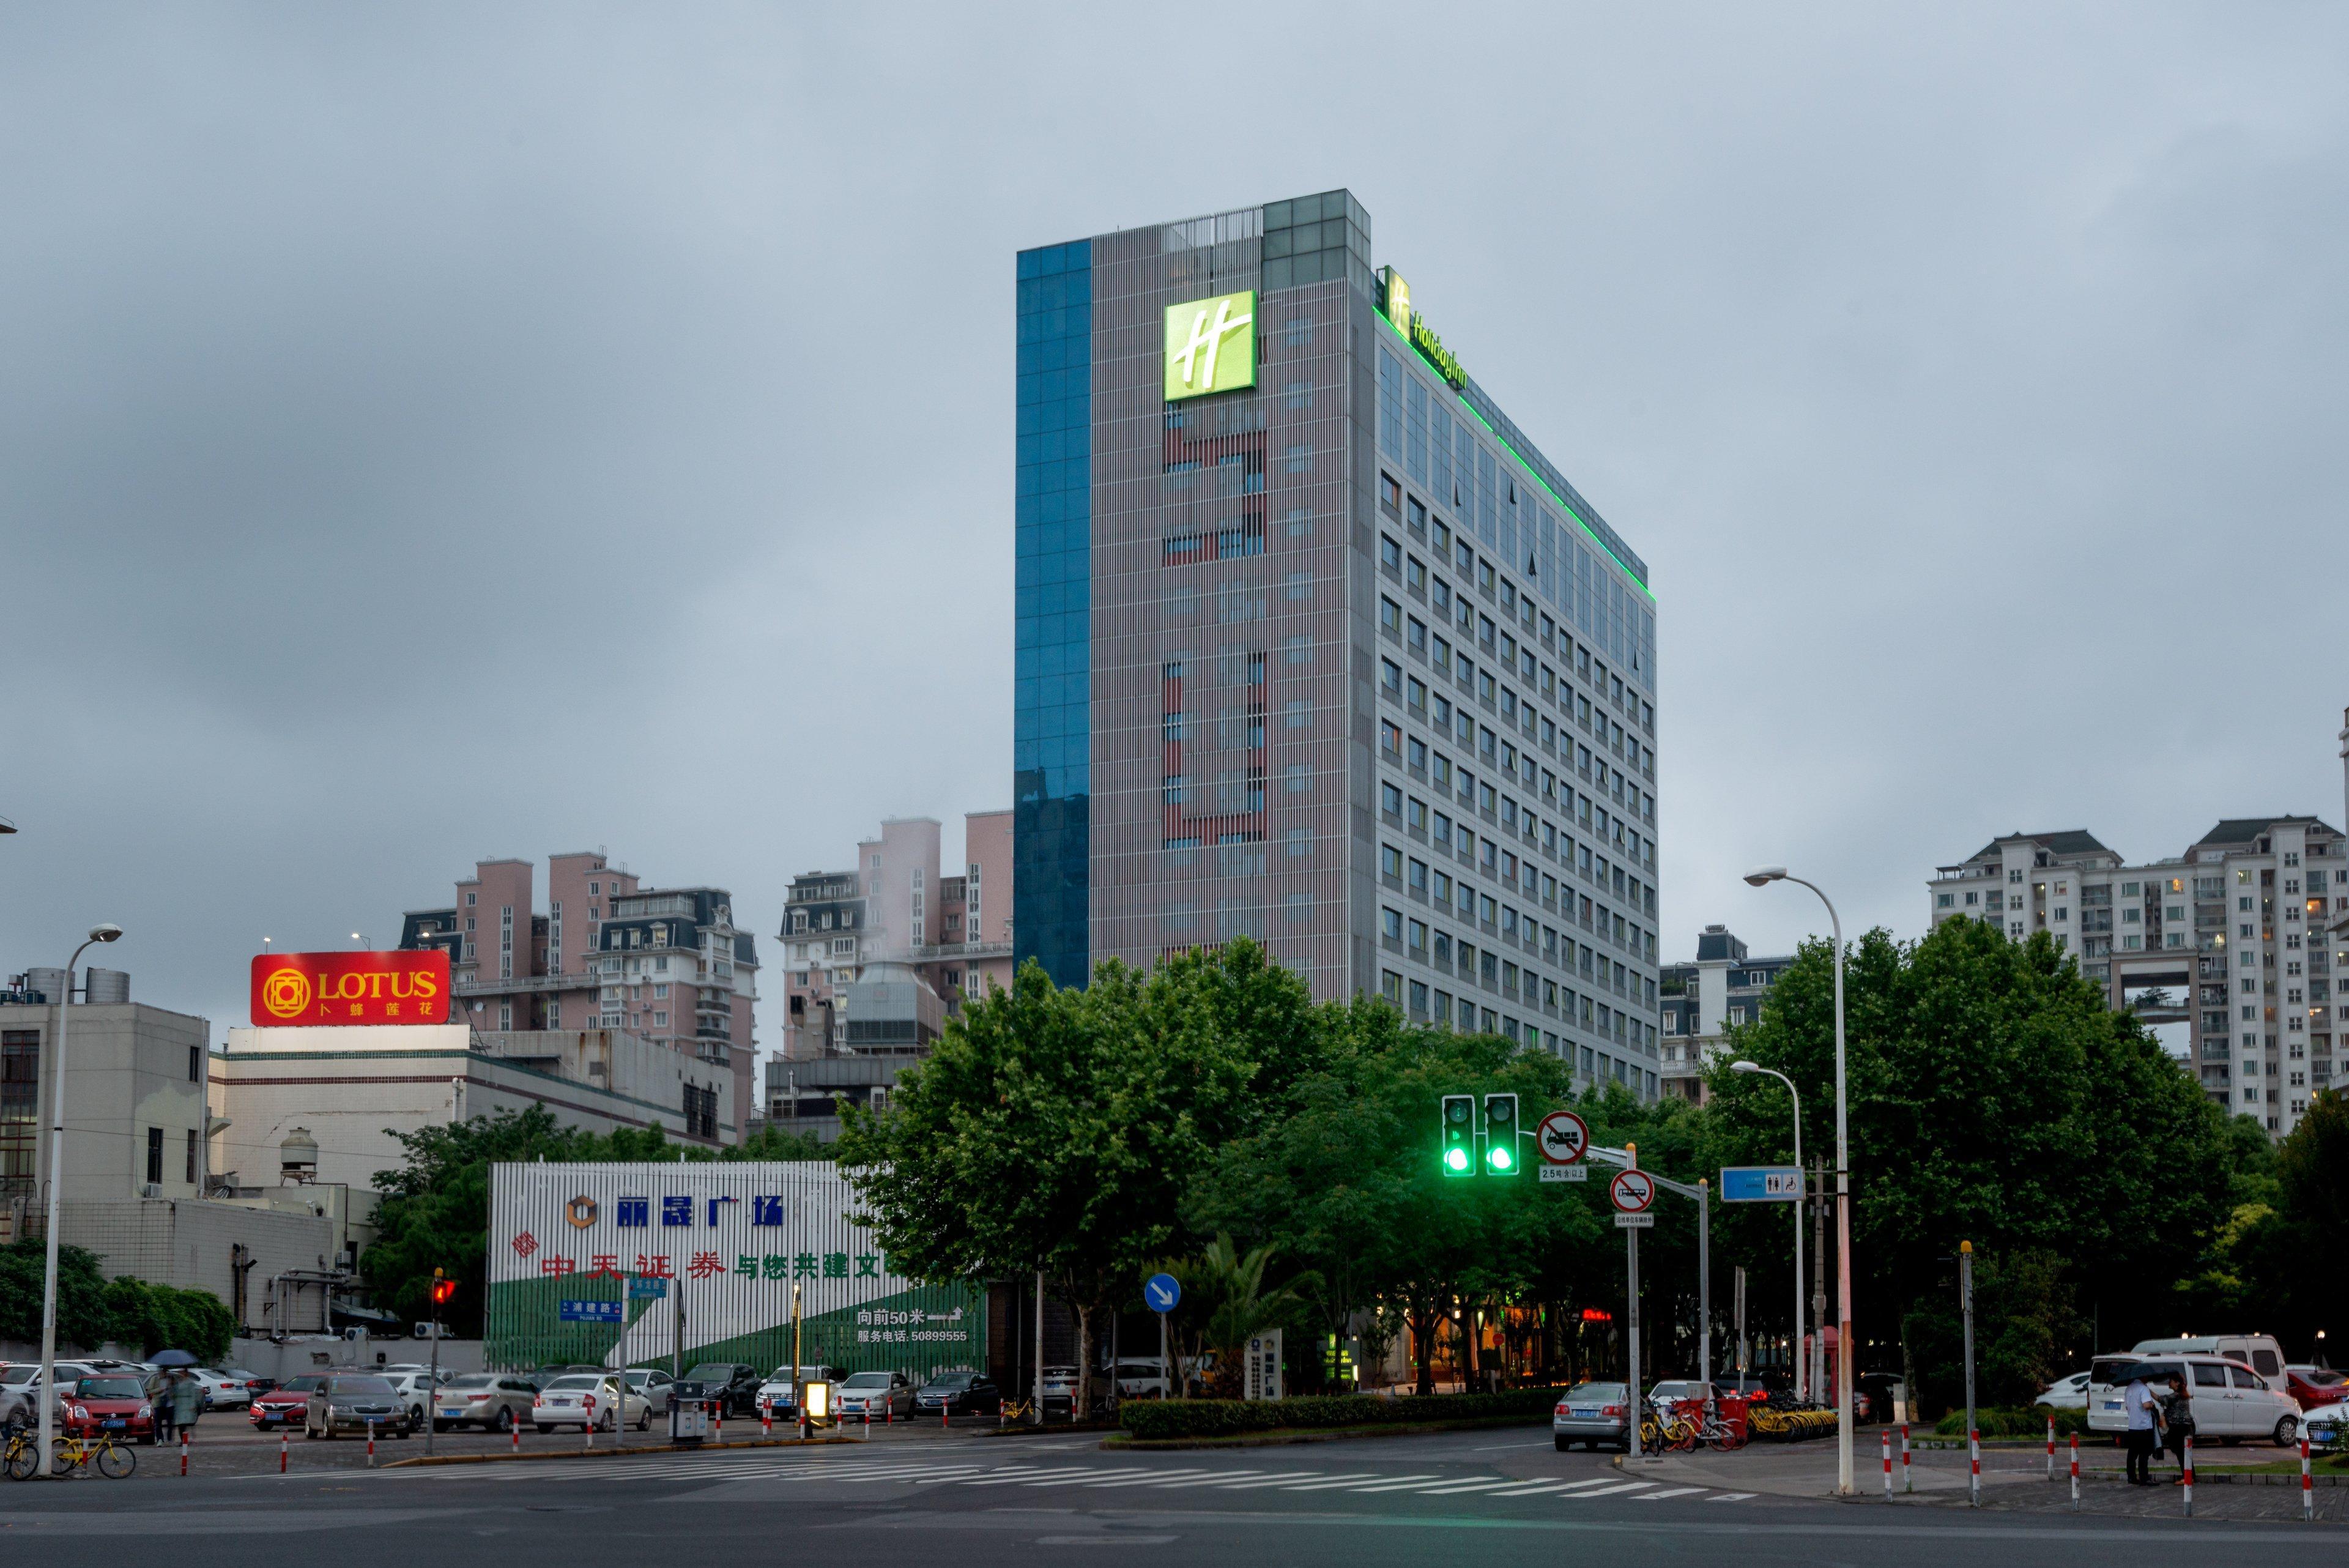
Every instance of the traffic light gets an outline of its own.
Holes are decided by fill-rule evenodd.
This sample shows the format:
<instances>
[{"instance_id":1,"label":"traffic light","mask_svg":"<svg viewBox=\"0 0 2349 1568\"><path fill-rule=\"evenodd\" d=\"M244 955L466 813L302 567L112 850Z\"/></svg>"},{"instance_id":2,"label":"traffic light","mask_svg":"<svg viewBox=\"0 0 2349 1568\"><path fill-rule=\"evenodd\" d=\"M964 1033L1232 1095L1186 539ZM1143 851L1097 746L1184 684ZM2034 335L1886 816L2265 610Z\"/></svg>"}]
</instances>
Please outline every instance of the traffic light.
<instances>
[{"instance_id":1,"label":"traffic light","mask_svg":"<svg viewBox=\"0 0 2349 1568\"><path fill-rule=\"evenodd\" d=\"M1513 1177L1518 1174L1520 1164L1517 1130L1517 1096L1514 1093L1486 1094L1484 1104L1486 1137L1485 1175L1495 1177Z\"/></svg>"},{"instance_id":2,"label":"traffic light","mask_svg":"<svg viewBox=\"0 0 2349 1568\"><path fill-rule=\"evenodd\" d=\"M1441 1127L1441 1166L1445 1178L1465 1178L1475 1175L1475 1115L1474 1096L1453 1095L1443 1097Z\"/></svg>"},{"instance_id":3,"label":"traffic light","mask_svg":"<svg viewBox=\"0 0 2349 1568\"><path fill-rule=\"evenodd\" d=\"M457 1288L457 1282L449 1279L436 1278L431 1286L431 1300L435 1305L446 1304L453 1296Z\"/></svg>"}]
</instances>

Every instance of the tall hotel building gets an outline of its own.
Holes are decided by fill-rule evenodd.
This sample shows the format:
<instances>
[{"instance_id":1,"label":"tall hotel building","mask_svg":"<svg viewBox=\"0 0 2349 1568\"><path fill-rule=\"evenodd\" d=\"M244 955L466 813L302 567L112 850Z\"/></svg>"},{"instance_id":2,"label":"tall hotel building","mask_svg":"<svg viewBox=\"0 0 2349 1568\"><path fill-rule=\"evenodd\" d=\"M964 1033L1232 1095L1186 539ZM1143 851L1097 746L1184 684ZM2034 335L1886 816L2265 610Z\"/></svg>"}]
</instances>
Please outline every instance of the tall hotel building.
<instances>
[{"instance_id":1,"label":"tall hotel building","mask_svg":"<svg viewBox=\"0 0 2349 1568\"><path fill-rule=\"evenodd\" d=\"M1251 935L1326 999L1381 993L1415 1020L1495 1033L1568 1056L1580 1071L1656 1094L1658 1072L1654 601L1644 564L1447 351L1394 268L1372 269L1370 217L1347 191L1337 191L1026 251L1019 255L1014 949L1070 985L1112 956L1144 969L1167 953Z\"/></svg>"}]
</instances>

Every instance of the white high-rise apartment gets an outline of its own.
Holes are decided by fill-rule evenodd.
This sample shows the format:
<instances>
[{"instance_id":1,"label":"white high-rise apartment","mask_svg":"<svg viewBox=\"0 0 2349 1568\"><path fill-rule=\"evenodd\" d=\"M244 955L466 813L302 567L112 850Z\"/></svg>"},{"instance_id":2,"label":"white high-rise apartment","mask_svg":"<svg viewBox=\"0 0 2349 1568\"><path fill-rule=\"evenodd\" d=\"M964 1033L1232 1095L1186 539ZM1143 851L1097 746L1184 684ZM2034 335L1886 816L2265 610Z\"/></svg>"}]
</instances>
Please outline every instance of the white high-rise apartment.
<instances>
[{"instance_id":1,"label":"white high-rise apartment","mask_svg":"<svg viewBox=\"0 0 2349 1568\"><path fill-rule=\"evenodd\" d=\"M2130 1005L2189 1057L2207 1093L2234 1111L2258 1116L2278 1137L2292 1130L2315 1090L2334 1085L2334 1041L2349 1039L2349 1005L2333 982L2349 965L2349 864L2341 832L2311 815L2223 820L2178 857L2132 866L2085 830L2013 835L1995 840L1961 863L1942 867L1928 888L1934 924L1961 915L1992 921L2018 940L2043 929L2079 960L2084 975L2106 987L2112 1006Z\"/></svg>"}]
</instances>

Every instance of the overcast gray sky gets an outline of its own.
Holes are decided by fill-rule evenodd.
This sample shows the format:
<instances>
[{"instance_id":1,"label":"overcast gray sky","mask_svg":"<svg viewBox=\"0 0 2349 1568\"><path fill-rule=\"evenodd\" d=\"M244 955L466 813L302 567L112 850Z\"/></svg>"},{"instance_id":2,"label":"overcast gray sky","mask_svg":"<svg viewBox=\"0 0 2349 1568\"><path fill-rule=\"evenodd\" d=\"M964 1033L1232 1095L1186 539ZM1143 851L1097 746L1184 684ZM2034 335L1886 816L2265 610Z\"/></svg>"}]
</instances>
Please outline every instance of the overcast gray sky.
<instances>
[{"instance_id":1,"label":"overcast gray sky","mask_svg":"<svg viewBox=\"0 0 2349 1568\"><path fill-rule=\"evenodd\" d=\"M1650 562L1660 600L1663 920L1672 957L1713 919L1776 951L1813 927L1806 895L1740 883L1749 863L1783 858L1839 895L1848 924L1920 933L1930 872L2006 831L2086 826L2133 858L2178 852L2220 815L2342 810L2335 735L2349 692L2340 513L2349 12L2321 5L901 7L10 5L0 12L0 964L60 963L92 920L119 920L137 997L238 1023L257 946L388 945L401 909L440 903L474 858L600 846L655 883L718 882L770 934L792 872L837 863L883 814L958 814L1009 802L1013 252L1025 246L1347 184L1448 346Z\"/></svg>"}]
</instances>

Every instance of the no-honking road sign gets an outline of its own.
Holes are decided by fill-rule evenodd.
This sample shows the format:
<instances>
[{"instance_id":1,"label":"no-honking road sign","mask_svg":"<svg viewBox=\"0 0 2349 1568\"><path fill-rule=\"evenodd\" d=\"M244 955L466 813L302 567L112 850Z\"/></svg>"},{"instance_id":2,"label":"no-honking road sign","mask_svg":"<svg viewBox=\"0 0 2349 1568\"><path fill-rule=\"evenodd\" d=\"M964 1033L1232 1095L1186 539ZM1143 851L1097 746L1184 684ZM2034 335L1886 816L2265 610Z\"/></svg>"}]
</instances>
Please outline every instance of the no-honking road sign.
<instances>
[{"instance_id":1,"label":"no-honking road sign","mask_svg":"<svg viewBox=\"0 0 2349 1568\"><path fill-rule=\"evenodd\" d=\"M1655 1183L1648 1173L1636 1169L1626 1169L1617 1173L1610 1185L1610 1198L1615 1208L1620 1212L1628 1214L1644 1213L1651 1205L1656 1193Z\"/></svg>"},{"instance_id":2,"label":"no-honking road sign","mask_svg":"<svg viewBox=\"0 0 2349 1568\"><path fill-rule=\"evenodd\" d=\"M1588 1127L1579 1116L1569 1111L1558 1110L1545 1116L1537 1126L1537 1146L1543 1159L1547 1165L1569 1165L1581 1161L1587 1153L1589 1140Z\"/></svg>"}]
</instances>

